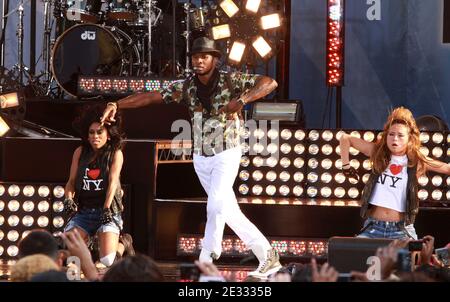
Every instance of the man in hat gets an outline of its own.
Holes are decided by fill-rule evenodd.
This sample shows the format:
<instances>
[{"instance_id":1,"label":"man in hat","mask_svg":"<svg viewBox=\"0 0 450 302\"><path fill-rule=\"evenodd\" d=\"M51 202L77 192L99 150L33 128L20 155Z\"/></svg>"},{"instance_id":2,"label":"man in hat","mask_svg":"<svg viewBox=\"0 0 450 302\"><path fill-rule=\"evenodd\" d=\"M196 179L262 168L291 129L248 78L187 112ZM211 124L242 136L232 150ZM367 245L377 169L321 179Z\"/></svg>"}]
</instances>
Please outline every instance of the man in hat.
<instances>
[{"instance_id":1,"label":"man in hat","mask_svg":"<svg viewBox=\"0 0 450 302\"><path fill-rule=\"evenodd\" d=\"M268 241L252 222L248 220L239 208L233 189L233 185L239 169L241 156L240 139L239 135L242 126L240 122L241 111L244 105L264 97L273 91L277 86L276 81L266 76L237 73L228 73L220 71L216 67L221 56L221 52L216 47L214 42L204 36L195 40L190 54L195 75L177 83L159 92L147 92L135 94L115 102L108 103L100 122L113 122L117 109L136 108L152 104L177 102L187 105L192 119L194 138L194 152L193 161L195 170L208 196L207 207L207 219L202 249L199 258L200 262L211 262L219 258L222 250L221 243L226 223L253 252L259 261L259 267L249 274L255 277L264 278L277 271L281 268L277 251L273 249Z\"/></svg>"}]
</instances>

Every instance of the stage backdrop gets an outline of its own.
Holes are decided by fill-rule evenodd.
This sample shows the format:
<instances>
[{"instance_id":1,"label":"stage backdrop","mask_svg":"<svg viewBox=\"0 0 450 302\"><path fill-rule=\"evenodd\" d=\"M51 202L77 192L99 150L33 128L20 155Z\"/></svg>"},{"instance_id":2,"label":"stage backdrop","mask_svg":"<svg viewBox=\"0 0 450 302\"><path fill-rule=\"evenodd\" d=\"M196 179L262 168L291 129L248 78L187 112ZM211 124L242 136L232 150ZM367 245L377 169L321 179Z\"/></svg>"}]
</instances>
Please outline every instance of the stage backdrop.
<instances>
[{"instance_id":1,"label":"stage backdrop","mask_svg":"<svg viewBox=\"0 0 450 302\"><path fill-rule=\"evenodd\" d=\"M346 0L346 85L343 91L343 126L347 128L381 128L384 120L390 108L402 105L411 109L416 116L428 114L438 115L448 123L450 122L450 44L442 44L444 3L450 11L450 0ZM307 126L311 128L321 127L324 121L323 114L326 108L325 63L325 30L326 0L291 0L292 8L290 98L303 100L307 118ZM10 68L16 62L17 52L15 32L17 24L17 17L14 13L8 21L6 38L7 44L7 58L6 67ZM36 59L41 55L43 1L37 1L37 24ZM25 62L29 67L29 29L30 5L28 1L25 5ZM10 0L10 9L15 8L20 0ZM333 111L331 121L325 119L325 125L335 125ZM37 72L43 68L38 64Z\"/></svg>"}]
</instances>

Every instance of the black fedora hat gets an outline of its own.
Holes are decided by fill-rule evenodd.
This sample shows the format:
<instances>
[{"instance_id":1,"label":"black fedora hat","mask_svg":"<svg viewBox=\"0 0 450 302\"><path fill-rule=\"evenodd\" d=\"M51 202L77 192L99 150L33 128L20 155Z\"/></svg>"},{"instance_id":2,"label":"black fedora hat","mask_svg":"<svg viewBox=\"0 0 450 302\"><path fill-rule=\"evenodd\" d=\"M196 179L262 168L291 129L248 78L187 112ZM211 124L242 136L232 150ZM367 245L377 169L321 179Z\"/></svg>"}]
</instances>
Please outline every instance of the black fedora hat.
<instances>
[{"instance_id":1,"label":"black fedora hat","mask_svg":"<svg viewBox=\"0 0 450 302\"><path fill-rule=\"evenodd\" d=\"M221 51L217 49L214 41L206 37L201 37L194 40L191 51L190 50L189 55L193 55L197 53L210 53L220 58L222 56Z\"/></svg>"}]
</instances>

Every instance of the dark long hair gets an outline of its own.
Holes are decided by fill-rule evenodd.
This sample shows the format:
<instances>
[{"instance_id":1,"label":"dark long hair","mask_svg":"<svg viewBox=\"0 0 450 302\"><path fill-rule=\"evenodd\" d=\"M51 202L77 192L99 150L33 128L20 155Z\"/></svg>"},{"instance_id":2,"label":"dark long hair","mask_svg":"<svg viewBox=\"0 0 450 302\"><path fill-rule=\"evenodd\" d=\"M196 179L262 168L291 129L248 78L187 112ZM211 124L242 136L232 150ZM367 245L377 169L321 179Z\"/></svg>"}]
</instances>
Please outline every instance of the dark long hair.
<instances>
[{"instance_id":1,"label":"dark long hair","mask_svg":"<svg viewBox=\"0 0 450 302\"><path fill-rule=\"evenodd\" d=\"M96 104L94 105L87 105L82 108L81 114L77 117L73 123L74 129L78 132L80 137L82 140L82 145L83 149L82 154L88 154L94 151L88 140L89 134L89 129L92 124L96 122L100 123L100 118L103 114L105 108L105 104ZM105 123L104 127L108 133L110 138L100 150L98 155L97 160L104 158L107 154L114 154L118 150L122 149L124 145L124 141L125 137L122 131L122 127L121 126L122 120L119 112L117 112L115 118L115 122L109 125Z\"/></svg>"}]
</instances>

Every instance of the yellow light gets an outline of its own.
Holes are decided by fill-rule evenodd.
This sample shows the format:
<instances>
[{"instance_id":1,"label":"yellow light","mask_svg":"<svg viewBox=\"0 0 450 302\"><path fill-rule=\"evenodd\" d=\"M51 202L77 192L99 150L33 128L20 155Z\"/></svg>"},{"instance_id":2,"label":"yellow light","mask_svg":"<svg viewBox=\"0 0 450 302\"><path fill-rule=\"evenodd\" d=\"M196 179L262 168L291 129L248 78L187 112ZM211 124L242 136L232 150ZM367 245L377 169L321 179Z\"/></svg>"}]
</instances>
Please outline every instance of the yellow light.
<instances>
[{"instance_id":1,"label":"yellow light","mask_svg":"<svg viewBox=\"0 0 450 302\"><path fill-rule=\"evenodd\" d=\"M4 109L7 108L15 107L19 106L19 97L17 92L12 92L14 93L9 93L0 95L0 108Z\"/></svg>"},{"instance_id":2,"label":"yellow light","mask_svg":"<svg viewBox=\"0 0 450 302\"><path fill-rule=\"evenodd\" d=\"M238 63L240 62L243 56L246 46L244 43L239 42L235 41L232 46L232 47L230 51L229 58L230 60L235 62Z\"/></svg>"},{"instance_id":3,"label":"yellow light","mask_svg":"<svg viewBox=\"0 0 450 302\"><path fill-rule=\"evenodd\" d=\"M276 14L272 14L264 16L261 17L261 23L262 29L266 30L269 29L280 27L281 23L280 17L278 13L274 13Z\"/></svg>"},{"instance_id":4,"label":"yellow light","mask_svg":"<svg viewBox=\"0 0 450 302\"><path fill-rule=\"evenodd\" d=\"M0 137L4 136L10 129L10 128L6 122L5 121L5 120L0 117Z\"/></svg>"},{"instance_id":5,"label":"yellow light","mask_svg":"<svg viewBox=\"0 0 450 302\"><path fill-rule=\"evenodd\" d=\"M262 58L263 58L269 55L272 49L270 46L263 37L258 37L252 44L255 49L259 54Z\"/></svg>"},{"instance_id":6,"label":"yellow light","mask_svg":"<svg viewBox=\"0 0 450 302\"><path fill-rule=\"evenodd\" d=\"M218 40L226 38L228 38L232 35L231 34L230 28L228 24L223 24L225 25L220 25L212 27L212 32L213 38L214 40Z\"/></svg>"},{"instance_id":7,"label":"yellow light","mask_svg":"<svg viewBox=\"0 0 450 302\"><path fill-rule=\"evenodd\" d=\"M261 2L261 0L247 0L246 7L246 9L254 13L257 13Z\"/></svg>"},{"instance_id":8,"label":"yellow light","mask_svg":"<svg viewBox=\"0 0 450 302\"><path fill-rule=\"evenodd\" d=\"M220 6L224 11L230 18L234 16L239 10L238 6L231 0L223 0L220 4Z\"/></svg>"}]
</instances>

